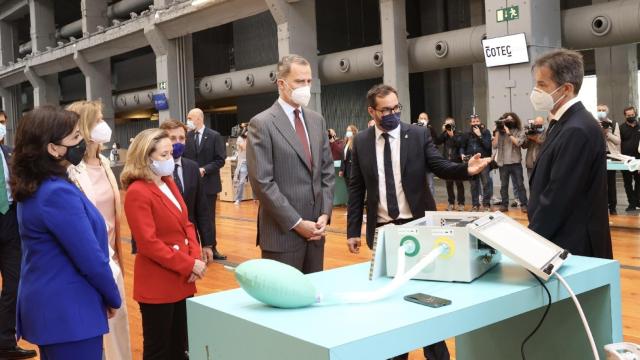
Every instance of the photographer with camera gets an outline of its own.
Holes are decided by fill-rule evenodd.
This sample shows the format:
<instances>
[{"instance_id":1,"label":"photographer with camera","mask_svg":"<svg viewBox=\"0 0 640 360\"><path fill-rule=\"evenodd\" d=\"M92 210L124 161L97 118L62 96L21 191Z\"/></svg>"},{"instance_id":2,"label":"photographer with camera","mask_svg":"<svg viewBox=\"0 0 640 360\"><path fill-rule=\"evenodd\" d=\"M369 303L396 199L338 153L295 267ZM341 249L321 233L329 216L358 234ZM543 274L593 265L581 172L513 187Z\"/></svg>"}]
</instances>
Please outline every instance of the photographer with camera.
<instances>
[{"instance_id":1,"label":"photographer with camera","mask_svg":"<svg viewBox=\"0 0 640 360\"><path fill-rule=\"evenodd\" d=\"M597 107L597 119L601 125L606 145L606 150L607 154L620 154L621 150L621 141L619 125L608 118L609 110L608 106L604 104L599 104ZM616 209L617 203L616 178L616 170L607 170L608 197L609 213L612 215L618 214Z\"/></svg>"},{"instance_id":2,"label":"photographer with camera","mask_svg":"<svg viewBox=\"0 0 640 360\"><path fill-rule=\"evenodd\" d=\"M458 163L462 163L461 138L461 132L456 131L455 120L453 117L447 117L443 126L443 130L442 134L434 139L434 143L437 145L443 145L443 155L445 159ZM446 184L448 199L448 211L453 211L456 199L453 186L455 181L457 193L458 211L464 211L465 200L464 187L463 181L446 180Z\"/></svg>"},{"instance_id":3,"label":"photographer with camera","mask_svg":"<svg viewBox=\"0 0 640 360\"><path fill-rule=\"evenodd\" d=\"M529 179L545 138L546 137L545 128L545 119L539 115L533 120L529 120L529 125L524 129L526 137L524 142L521 147L523 149L527 149L525 160L525 166L527 170L527 175Z\"/></svg>"},{"instance_id":4,"label":"photographer with camera","mask_svg":"<svg viewBox=\"0 0 640 360\"><path fill-rule=\"evenodd\" d=\"M462 155L462 160L465 161L476 153L480 153L482 157L491 157L492 148L491 135L490 131L482 124L477 114L471 114L470 119L471 130L464 134L462 142L462 148L464 155ZM490 180L490 168L486 167L481 173L471 178L470 182L472 201L472 211L480 211L480 184L482 184L482 204L485 211L490 211L490 202L493 193L492 184Z\"/></svg>"},{"instance_id":5,"label":"photographer with camera","mask_svg":"<svg viewBox=\"0 0 640 360\"><path fill-rule=\"evenodd\" d=\"M336 133L334 129L330 128L327 131L327 135L329 140L332 157L333 160L342 160L343 156L344 148L344 141L338 138Z\"/></svg>"},{"instance_id":6,"label":"photographer with camera","mask_svg":"<svg viewBox=\"0 0 640 360\"><path fill-rule=\"evenodd\" d=\"M638 119L635 107L631 106L624 109L625 123L619 126L621 141L621 154L634 157L637 159L640 158L639 144L640 142L640 126L638 126ZM628 199L629 205L626 211L634 211L640 209L640 172L622 171L625 190Z\"/></svg>"},{"instance_id":7,"label":"photographer with camera","mask_svg":"<svg viewBox=\"0 0 640 360\"><path fill-rule=\"evenodd\" d=\"M426 127L434 142L437 136L437 135L435 130L430 123L429 118L427 113L423 112L419 114L416 124L418 126ZM434 175L431 171L427 170L427 180L428 186L435 200L435 192Z\"/></svg>"},{"instance_id":8,"label":"photographer with camera","mask_svg":"<svg viewBox=\"0 0 640 360\"><path fill-rule=\"evenodd\" d=\"M515 186L517 190L522 212L527 212L528 202L524 185L524 180L523 176L521 147L525 140L525 133L522 129L521 121L517 114L512 112L508 112L495 122L496 126L492 143L493 148L496 151L495 160L499 168L501 187L500 191L501 197L500 211L508 211L509 199L508 188L510 175L515 179Z\"/></svg>"}]
</instances>

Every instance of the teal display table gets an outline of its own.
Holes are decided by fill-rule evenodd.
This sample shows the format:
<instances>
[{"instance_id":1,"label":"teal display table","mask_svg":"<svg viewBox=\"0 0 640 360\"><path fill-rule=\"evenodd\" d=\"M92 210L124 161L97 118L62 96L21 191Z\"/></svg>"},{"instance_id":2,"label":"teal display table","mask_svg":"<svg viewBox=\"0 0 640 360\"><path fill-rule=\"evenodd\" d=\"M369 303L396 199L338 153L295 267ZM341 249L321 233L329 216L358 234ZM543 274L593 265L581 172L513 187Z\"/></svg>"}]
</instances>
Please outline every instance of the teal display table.
<instances>
[{"instance_id":1,"label":"teal display table","mask_svg":"<svg viewBox=\"0 0 640 360\"><path fill-rule=\"evenodd\" d=\"M520 359L520 343L535 326L546 302L546 296L540 285L521 267L506 259L502 263L471 284L422 281L411 281L389 298L375 303L356 305L320 306L291 310L271 308L258 302L239 289L193 298L187 301L190 359L195 360L245 360L253 359L286 360L330 360L386 359L456 335L456 356L458 360L475 359ZM560 271L579 297L599 348L609 343L622 341L621 306L618 261L577 257L570 257ZM527 347L527 359L591 359L589 346L577 312L567 294L556 279L552 278L547 284L554 302L546 321ZM321 292L370 290L390 282L388 278L367 281L369 263L364 263L308 275ZM451 305L435 309L404 301L403 295L421 292L453 300Z\"/></svg>"},{"instance_id":2,"label":"teal display table","mask_svg":"<svg viewBox=\"0 0 640 360\"><path fill-rule=\"evenodd\" d=\"M342 205L347 205L348 195L345 180L344 178L338 175L340 170L341 164L341 160L334 160L335 178L334 195L333 206Z\"/></svg>"}]
</instances>

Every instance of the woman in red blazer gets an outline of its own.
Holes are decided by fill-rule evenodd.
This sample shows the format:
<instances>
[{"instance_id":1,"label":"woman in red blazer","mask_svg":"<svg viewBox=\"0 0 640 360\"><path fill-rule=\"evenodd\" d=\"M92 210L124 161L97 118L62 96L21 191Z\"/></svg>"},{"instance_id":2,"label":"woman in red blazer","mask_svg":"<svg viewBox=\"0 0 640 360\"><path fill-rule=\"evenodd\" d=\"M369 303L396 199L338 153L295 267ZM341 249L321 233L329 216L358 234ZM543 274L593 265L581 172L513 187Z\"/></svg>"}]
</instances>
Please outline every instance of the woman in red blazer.
<instances>
[{"instance_id":1,"label":"woman in red blazer","mask_svg":"<svg viewBox=\"0 0 640 360\"><path fill-rule=\"evenodd\" d=\"M138 249L134 267L134 282L133 299L139 302L142 319L144 345L143 346L143 359L185 359L187 348L186 298L193 296L196 291L195 281L202 278L205 273L206 265L201 259L201 249L196 237L194 225L189 222L187 208L171 176L175 165L172 155L172 145L167 133L159 129L147 129L138 134L130 146L125 166L121 175L122 184L127 191L125 201L125 212L133 236L136 240Z\"/></svg>"}]
</instances>

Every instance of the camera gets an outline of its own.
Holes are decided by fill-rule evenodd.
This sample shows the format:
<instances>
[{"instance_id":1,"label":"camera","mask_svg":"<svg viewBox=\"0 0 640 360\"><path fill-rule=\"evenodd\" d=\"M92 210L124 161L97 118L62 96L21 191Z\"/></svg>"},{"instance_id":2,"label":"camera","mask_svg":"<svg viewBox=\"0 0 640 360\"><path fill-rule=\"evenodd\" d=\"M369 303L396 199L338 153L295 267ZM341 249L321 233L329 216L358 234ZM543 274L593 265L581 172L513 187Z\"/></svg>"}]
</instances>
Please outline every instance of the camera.
<instances>
[{"instance_id":1,"label":"camera","mask_svg":"<svg viewBox=\"0 0 640 360\"><path fill-rule=\"evenodd\" d=\"M610 129L612 127L612 123L608 122L610 121L602 120L604 121L600 121L600 123L603 129Z\"/></svg>"},{"instance_id":2,"label":"camera","mask_svg":"<svg viewBox=\"0 0 640 360\"><path fill-rule=\"evenodd\" d=\"M455 131L455 124L445 124L445 130L450 131Z\"/></svg>"},{"instance_id":3,"label":"camera","mask_svg":"<svg viewBox=\"0 0 640 360\"><path fill-rule=\"evenodd\" d=\"M529 136L539 134L543 128L543 125L538 125L530 123L527 127L524 128L525 132L526 135Z\"/></svg>"},{"instance_id":4,"label":"camera","mask_svg":"<svg viewBox=\"0 0 640 360\"><path fill-rule=\"evenodd\" d=\"M496 129L501 133L505 133L505 120L501 118L495 121Z\"/></svg>"}]
</instances>

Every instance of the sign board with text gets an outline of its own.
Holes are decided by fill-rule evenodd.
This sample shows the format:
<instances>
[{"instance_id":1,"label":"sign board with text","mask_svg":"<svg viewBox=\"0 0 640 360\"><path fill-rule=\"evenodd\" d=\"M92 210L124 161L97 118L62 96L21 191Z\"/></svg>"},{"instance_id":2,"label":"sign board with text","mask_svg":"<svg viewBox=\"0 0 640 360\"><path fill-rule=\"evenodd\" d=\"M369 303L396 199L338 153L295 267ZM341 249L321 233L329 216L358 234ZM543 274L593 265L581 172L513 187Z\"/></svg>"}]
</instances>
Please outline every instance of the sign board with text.
<instances>
[{"instance_id":1,"label":"sign board with text","mask_svg":"<svg viewBox=\"0 0 640 360\"><path fill-rule=\"evenodd\" d=\"M519 8L516 4L516 6L513 6L496 10L496 22L510 21L514 20L519 19Z\"/></svg>"},{"instance_id":2,"label":"sign board with text","mask_svg":"<svg viewBox=\"0 0 640 360\"><path fill-rule=\"evenodd\" d=\"M486 66L491 67L523 63L529 62L529 57L527 49L526 39L524 33L523 33L482 40L483 52L485 59Z\"/></svg>"}]
</instances>

